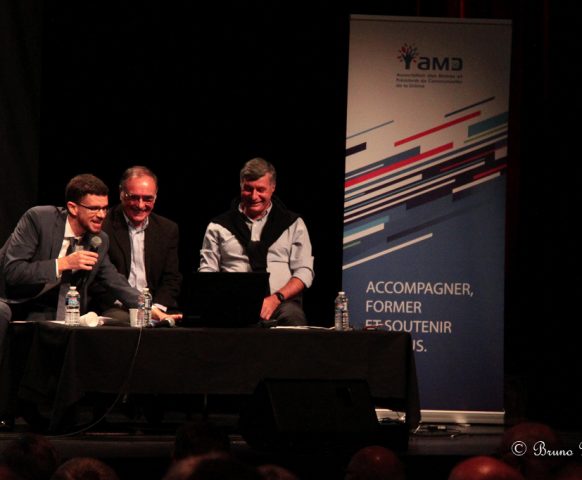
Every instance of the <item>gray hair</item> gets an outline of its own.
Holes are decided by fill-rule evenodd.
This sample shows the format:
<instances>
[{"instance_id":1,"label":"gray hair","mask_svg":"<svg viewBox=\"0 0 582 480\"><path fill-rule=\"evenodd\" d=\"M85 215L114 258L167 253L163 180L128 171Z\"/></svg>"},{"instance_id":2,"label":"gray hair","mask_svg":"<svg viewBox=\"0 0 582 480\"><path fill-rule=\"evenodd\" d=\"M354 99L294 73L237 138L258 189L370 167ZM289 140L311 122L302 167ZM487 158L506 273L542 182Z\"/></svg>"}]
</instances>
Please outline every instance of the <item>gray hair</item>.
<instances>
[{"instance_id":1,"label":"gray hair","mask_svg":"<svg viewBox=\"0 0 582 480\"><path fill-rule=\"evenodd\" d=\"M134 166L125 170L121 178L119 186L121 192L124 190L125 184L130 178L136 177L140 177L144 176L151 177L154 181L156 185L156 191L158 187L158 180L156 175L148 168L144 166Z\"/></svg>"},{"instance_id":2,"label":"gray hair","mask_svg":"<svg viewBox=\"0 0 582 480\"><path fill-rule=\"evenodd\" d=\"M257 157L246 162L240 172L240 183L242 184L244 180L252 181L256 180L269 173L271 177L271 183L276 184L276 171L274 166L269 162L261 158Z\"/></svg>"}]
</instances>

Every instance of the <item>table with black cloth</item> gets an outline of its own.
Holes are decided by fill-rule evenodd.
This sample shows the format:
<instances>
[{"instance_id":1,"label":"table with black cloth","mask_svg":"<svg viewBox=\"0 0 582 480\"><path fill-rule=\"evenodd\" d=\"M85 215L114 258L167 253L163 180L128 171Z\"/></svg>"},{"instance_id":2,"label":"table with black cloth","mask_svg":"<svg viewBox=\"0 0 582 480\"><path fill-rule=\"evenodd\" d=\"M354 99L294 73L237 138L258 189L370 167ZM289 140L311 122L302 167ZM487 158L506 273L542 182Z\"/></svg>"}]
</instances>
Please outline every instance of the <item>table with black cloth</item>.
<instances>
[{"instance_id":1,"label":"table with black cloth","mask_svg":"<svg viewBox=\"0 0 582 480\"><path fill-rule=\"evenodd\" d=\"M366 379L375 405L406 413L406 422L413 426L419 421L419 406L416 373L410 335L406 333L375 331L338 332L322 329L265 329L259 328L237 329L197 329L193 328L141 329L126 327L69 327L53 322L11 324L11 357L8 366L17 364L21 370L17 391L19 400L51 406L51 429L57 429L65 411L90 392L108 393L157 394L251 395L261 379Z\"/></svg>"}]
</instances>

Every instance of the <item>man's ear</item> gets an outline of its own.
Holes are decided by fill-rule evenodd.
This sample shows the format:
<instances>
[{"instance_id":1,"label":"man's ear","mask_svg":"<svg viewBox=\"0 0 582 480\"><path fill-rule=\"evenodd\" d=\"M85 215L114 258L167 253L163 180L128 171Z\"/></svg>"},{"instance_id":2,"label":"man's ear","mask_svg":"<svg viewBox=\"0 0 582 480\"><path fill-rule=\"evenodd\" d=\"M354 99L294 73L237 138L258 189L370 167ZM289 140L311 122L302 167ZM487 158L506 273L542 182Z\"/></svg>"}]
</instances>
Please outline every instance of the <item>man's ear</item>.
<instances>
[{"instance_id":1,"label":"man's ear","mask_svg":"<svg viewBox=\"0 0 582 480\"><path fill-rule=\"evenodd\" d=\"M74 217L76 217L78 213L78 206L76 203L69 201L68 201L66 205L68 212Z\"/></svg>"}]
</instances>

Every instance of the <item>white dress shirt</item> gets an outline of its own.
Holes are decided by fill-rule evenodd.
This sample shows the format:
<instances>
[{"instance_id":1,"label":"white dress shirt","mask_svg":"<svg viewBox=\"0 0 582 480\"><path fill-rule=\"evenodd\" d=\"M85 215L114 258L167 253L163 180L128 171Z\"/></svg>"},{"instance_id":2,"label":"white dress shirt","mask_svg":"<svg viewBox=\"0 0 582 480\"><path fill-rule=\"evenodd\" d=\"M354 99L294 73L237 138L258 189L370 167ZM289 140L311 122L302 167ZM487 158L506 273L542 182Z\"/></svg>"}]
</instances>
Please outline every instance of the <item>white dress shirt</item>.
<instances>
[{"instance_id":1,"label":"white dress shirt","mask_svg":"<svg viewBox=\"0 0 582 480\"><path fill-rule=\"evenodd\" d=\"M136 227L132 223L124 214L128 227L130 241L131 255L131 262L128 280L130 285L140 291L147 287L147 283L145 261L145 231L149 223L149 217L140 225Z\"/></svg>"},{"instance_id":2,"label":"white dress shirt","mask_svg":"<svg viewBox=\"0 0 582 480\"><path fill-rule=\"evenodd\" d=\"M314 277L312 249L306 225L302 219L298 218L294 223L289 226L273 244L269 247L267 255L267 270L270 274L270 289L271 293L280 289L293 277L299 278L306 287L310 287ZM199 271L204 272L251 272L249 259L243 247L233 233L221 225L211 222L207 228L200 253L201 257ZM245 216L246 223L251 232L251 240L256 241L260 240L261 233L267 221L270 207L266 215L256 221Z\"/></svg>"}]
</instances>

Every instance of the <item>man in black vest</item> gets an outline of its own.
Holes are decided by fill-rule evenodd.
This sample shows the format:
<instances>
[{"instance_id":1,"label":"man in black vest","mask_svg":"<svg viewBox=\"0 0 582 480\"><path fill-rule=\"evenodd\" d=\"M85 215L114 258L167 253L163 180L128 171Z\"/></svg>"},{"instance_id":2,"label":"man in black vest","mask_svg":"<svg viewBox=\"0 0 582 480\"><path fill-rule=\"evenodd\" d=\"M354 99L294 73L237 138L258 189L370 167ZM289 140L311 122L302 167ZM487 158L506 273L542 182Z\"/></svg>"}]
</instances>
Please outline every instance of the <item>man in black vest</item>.
<instances>
[{"instance_id":1,"label":"man in black vest","mask_svg":"<svg viewBox=\"0 0 582 480\"><path fill-rule=\"evenodd\" d=\"M231 272L268 271L270 275L270 295L264 298L260 318L265 321L275 321L280 325L307 325L302 306L302 291L310 286L314 277L312 251L308 231L301 217L287 209L274 194L276 183L276 171L272 164L259 157L246 162L240 173L241 197L234 202L230 210L213 219L207 228L202 246L199 271L206 272L220 271Z\"/></svg>"}]
</instances>

